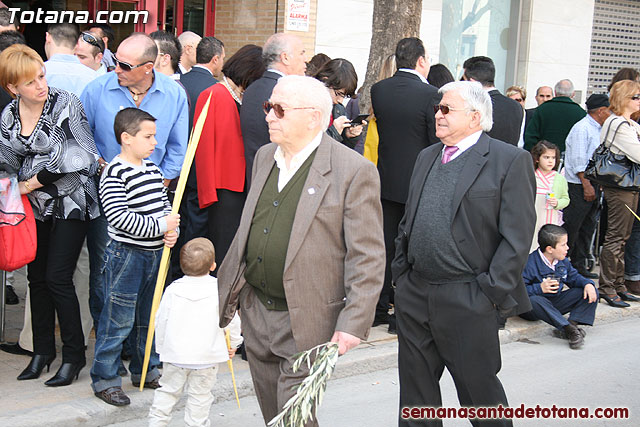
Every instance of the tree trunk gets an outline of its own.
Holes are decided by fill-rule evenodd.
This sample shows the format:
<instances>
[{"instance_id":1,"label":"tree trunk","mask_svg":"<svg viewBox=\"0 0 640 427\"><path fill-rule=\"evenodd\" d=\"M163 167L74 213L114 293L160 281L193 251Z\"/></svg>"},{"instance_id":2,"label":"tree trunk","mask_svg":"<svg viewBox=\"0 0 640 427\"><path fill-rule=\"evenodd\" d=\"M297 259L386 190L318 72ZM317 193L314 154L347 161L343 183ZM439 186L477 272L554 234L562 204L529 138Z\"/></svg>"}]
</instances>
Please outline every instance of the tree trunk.
<instances>
[{"instance_id":1,"label":"tree trunk","mask_svg":"<svg viewBox=\"0 0 640 427\"><path fill-rule=\"evenodd\" d=\"M377 82L379 72L384 59L389 55L395 52L396 44L404 37L418 37L420 28L422 7L422 0L374 0L371 46L364 85L364 89L359 97L359 106L362 113L368 112L370 108L370 87Z\"/></svg>"}]
</instances>

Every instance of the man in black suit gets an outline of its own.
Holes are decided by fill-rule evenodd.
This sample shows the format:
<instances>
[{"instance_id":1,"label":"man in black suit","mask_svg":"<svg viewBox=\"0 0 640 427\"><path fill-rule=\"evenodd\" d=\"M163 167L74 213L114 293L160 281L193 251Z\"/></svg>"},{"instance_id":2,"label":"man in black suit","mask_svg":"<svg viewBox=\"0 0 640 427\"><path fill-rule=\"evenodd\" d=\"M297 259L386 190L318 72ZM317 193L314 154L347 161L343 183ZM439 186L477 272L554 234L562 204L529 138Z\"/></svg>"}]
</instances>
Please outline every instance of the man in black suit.
<instances>
[{"instance_id":1,"label":"man in black suit","mask_svg":"<svg viewBox=\"0 0 640 427\"><path fill-rule=\"evenodd\" d=\"M381 181L381 199L383 211L383 222L386 251L386 266L384 284L376 310L376 314L373 325L390 323L389 332L395 332L395 318L388 316L389 305L393 298L393 292L391 276L391 264L395 251L394 241L398 232L398 225L404 214L411 172L419 152L426 147L437 142L435 135L435 123L433 106L437 103L437 88L427 83L426 77L430 67L427 53L421 40L417 38L405 38L398 42L395 53L398 70L394 75L373 85L371 91L372 106L377 122L379 136L378 157L377 165Z\"/></svg>"},{"instance_id":2,"label":"man in black suit","mask_svg":"<svg viewBox=\"0 0 640 427\"><path fill-rule=\"evenodd\" d=\"M185 89L189 100L189 132L193 127L195 109L199 95L206 89L218 82L214 76L218 76L221 72L225 56L224 45L221 41L214 37L203 37L196 47L196 63L190 71L180 76L180 81ZM179 259L180 249L186 242L197 237L206 237L208 230L208 215L206 210L200 210L197 190L196 169L194 161L190 170L182 202L180 207L181 223L181 233L175 248L172 252L171 269L171 275L174 280L182 276Z\"/></svg>"},{"instance_id":3,"label":"man in black suit","mask_svg":"<svg viewBox=\"0 0 640 427\"><path fill-rule=\"evenodd\" d=\"M441 407L439 381L445 365L453 377L461 406L468 407L507 405L506 395L497 376L501 363L496 311L509 315L525 312L531 308L521 274L526 261L536 219L534 207L535 178L530 154L490 137L485 133L492 128L492 106L490 96L477 82L452 82L441 88L442 99L436 115L436 135L443 142L424 149L417 159L411 179L405 214L400 224L392 270L396 286L395 304L399 337L400 425L426 425L407 418L407 407ZM511 425L510 420L497 420L491 425ZM430 420L429 425L441 425L441 420Z\"/></svg>"},{"instance_id":4,"label":"man in black suit","mask_svg":"<svg viewBox=\"0 0 640 427\"><path fill-rule=\"evenodd\" d=\"M480 82L491 98L493 106L493 126L487 134L492 138L506 142L512 145L517 146L522 134L523 126L523 109L519 103L503 95L494 87L495 73L495 66L491 58L483 56L476 56L466 60L463 65L464 69L463 80Z\"/></svg>"},{"instance_id":5,"label":"man in black suit","mask_svg":"<svg viewBox=\"0 0 640 427\"><path fill-rule=\"evenodd\" d=\"M240 112L241 127L245 151L247 191L250 184L254 157L259 148L270 142L270 138L263 108L263 103L268 100L279 78L288 75L304 75L306 69L305 50L301 39L293 34L277 33L268 38L263 47L263 57L267 70L263 73L262 77L251 84L244 93L243 100Z\"/></svg>"}]
</instances>

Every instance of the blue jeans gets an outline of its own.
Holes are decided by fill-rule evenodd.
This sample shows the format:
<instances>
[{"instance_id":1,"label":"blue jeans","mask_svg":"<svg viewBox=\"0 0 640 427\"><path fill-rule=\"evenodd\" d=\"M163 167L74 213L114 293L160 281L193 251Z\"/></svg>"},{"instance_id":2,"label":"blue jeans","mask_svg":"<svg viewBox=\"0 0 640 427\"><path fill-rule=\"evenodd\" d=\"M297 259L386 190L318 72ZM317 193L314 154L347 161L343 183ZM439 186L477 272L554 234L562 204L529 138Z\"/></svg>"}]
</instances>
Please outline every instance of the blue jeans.
<instances>
[{"instance_id":1,"label":"blue jeans","mask_svg":"<svg viewBox=\"0 0 640 427\"><path fill-rule=\"evenodd\" d=\"M625 264L624 279L631 281L640 281L640 221L634 218L634 221L631 234L625 245L625 251L624 258ZM640 210L636 208L636 213L640 215Z\"/></svg>"},{"instance_id":2,"label":"blue jeans","mask_svg":"<svg viewBox=\"0 0 640 427\"><path fill-rule=\"evenodd\" d=\"M123 343L129 338L132 355L129 368L133 382L140 382L153 296L162 250L149 251L140 249L112 240L105 249L105 262L103 270L103 276L105 288L105 299L97 329L94 361L91 372L93 392L100 392L108 388L121 385L121 378L118 374L118 370ZM158 370L160 361L153 344L146 379L148 383L161 376Z\"/></svg>"}]
</instances>

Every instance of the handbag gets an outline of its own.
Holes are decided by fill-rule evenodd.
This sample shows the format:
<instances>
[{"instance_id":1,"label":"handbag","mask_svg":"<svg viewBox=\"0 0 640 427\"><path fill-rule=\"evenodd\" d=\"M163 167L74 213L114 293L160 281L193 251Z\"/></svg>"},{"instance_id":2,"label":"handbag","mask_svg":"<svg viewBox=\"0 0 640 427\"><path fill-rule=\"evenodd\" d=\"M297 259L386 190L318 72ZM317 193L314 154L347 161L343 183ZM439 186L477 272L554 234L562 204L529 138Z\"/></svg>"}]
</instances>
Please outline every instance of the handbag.
<instances>
[{"instance_id":1,"label":"handbag","mask_svg":"<svg viewBox=\"0 0 640 427\"><path fill-rule=\"evenodd\" d=\"M36 226L35 219L31 205L26 195L19 196L17 180L14 176L10 178L2 178L2 189L0 196L0 270L12 271L22 267L35 259L37 246Z\"/></svg>"},{"instance_id":2,"label":"handbag","mask_svg":"<svg viewBox=\"0 0 640 427\"><path fill-rule=\"evenodd\" d=\"M584 173L585 177L590 180L605 187L613 187L620 188L632 191L640 191L640 165L632 161L624 154L616 154L611 151L611 145L614 141L620 127L625 124L629 125L625 120L618 124L608 147L606 145L607 137L611 129L613 119L610 123L602 143L594 152Z\"/></svg>"}]
</instances>

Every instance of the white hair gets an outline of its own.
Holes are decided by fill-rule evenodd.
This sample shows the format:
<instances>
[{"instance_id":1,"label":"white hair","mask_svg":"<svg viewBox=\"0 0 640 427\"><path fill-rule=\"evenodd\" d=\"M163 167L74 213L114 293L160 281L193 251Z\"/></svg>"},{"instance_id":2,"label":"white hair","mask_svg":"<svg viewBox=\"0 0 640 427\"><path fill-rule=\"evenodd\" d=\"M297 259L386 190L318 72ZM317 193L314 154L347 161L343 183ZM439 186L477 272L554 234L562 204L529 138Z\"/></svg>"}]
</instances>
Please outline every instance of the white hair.
<instances>
[{"instance_id":1,"label":"white hair","mask_svg":"<svg viewBox=\"0 0 640 427\"><path fill-rule=\"evenodd\" d=\"M287 75L279 79L277 85L280 90L286 91L287 101L293 104L297 107L312 107L320 111L321 115L321 129L326 130L329 125L333 104L328 88L323 83L316 79L311 77L294 75Z\"/></svg>"},{"instance_id":2,"label":"white hair","mask_svg":"<svg viewBox=\"0 0 640 427\"><path fill-rule=\"evenodd\" d=\"M185 45L192 44L196 45L201 41L202 37L195 33L190 31L186 31L182 33L177 37L183 47Z\"/></svg>"},{"instance_id":3,"label":"white hair","mask_svg":"<svg viewBox=\"0 0 640 427\"><path fill-rule=\"evenodd\" d=\"M482 129L486 132L490 131L493 124L492 113L493 111L491 98L488 93L479 82L463 81L454 81L446 84L439 89L439 93L443 95L450 91L456 92L462 97L465 102L465 107L470 111L475 111L479 112L481 117L480 124Z\"/></svg>"},{"instance_id":4,"label":"white hair","mask_svg":"<svg viewBox=\"0 0 640 427\"><path fill-rule=\"evenodd\" d=\"M554 90L556 96L560 96L571 97L573 96L575 91L573 83L568 79L563 79L556 83Z\"/></svg>"}]
</instances>

